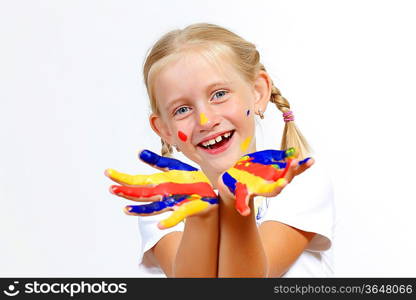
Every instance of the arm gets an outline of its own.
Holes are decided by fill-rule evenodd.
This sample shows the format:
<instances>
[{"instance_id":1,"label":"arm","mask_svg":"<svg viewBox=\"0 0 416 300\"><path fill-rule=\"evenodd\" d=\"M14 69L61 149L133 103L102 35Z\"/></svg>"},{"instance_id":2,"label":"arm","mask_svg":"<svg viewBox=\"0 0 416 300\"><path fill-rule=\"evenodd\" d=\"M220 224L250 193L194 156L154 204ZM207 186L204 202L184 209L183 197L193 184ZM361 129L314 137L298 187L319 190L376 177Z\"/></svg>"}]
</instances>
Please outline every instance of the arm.
<instances>
[{"instance_id":1,"label":"arm","mask_svg":"<svg viewBox=\"0 0 416 300\"><path fill-rule=\"evenodd\" d=\"M232 205L227 205L224 200L220 205L220 242L219 265L219 277L279 277L284 274L300 255L316 233L305 232L275 221L270 221L264 222L258 229L257 227L254 214L244 217L237 212ZM250 201L250 207L253 211L253 201Z\"/></svg>"},{"instance_id":2,"label":"arm","mask_svg":"<svg viewBox=\"0 0 416 300\"><path fill-rule=\"evenodd\" d=\"M267 222L258 229L253 211L254 205L253 196L257 194L269 196L274 196L280 193L287 183L290 183L294 176L299 175L313 164L313 160L307 159L300 162L296 160L289 160L285 163L281 163L278 169L270 168L270 162L275 163L277 168L278 161L289 156L294 151L265 151L253 153L244 157L235 165L234 169L229 169L223 176L222 181L233 195L222 189L220 205L220 238L219 277L258 277L281 276L299 256L303 251L313 235L293 228L278 222Z\"/></svg>"},{"instance_id":3,"label":"arm","mask_svg":"<svg viewBox=\"0 0 416 300\"><path fill-rule=\"evenodd\" d=\"M152 249L155 256L161 266L167 277L217 277L218 253L218 207L216 206L207 212L201 215L190 216L186 219L184 232L172 232L161 239Z\"/></svg>"},{"instance_id":4,"label":"arm","mask_svg":"<svg viewBox=\"0 0 416 300\"><path fill-rule=\"evenodd\" d=\"M268 264L266 255L253 213L247 216L243 216L236 211L234 206L233 201L220 201L220 241L219 254L218 277L266 277L268 273ZM253 209L253 201L250 201L250 208Z\"/></svg>"},{"instance_id":5,"label":"arm","mask_svg":"<svg viewBox=\"0 0 416 300\"><path fill-rule=\"evenodd\" d=\"M316 234L312 232L306 232L276 221L266 221L259 226L259 231L268 263L268 272L267 277L279 277L283 275L303 252L310 241Z\"/></svg>"}]
</instances>

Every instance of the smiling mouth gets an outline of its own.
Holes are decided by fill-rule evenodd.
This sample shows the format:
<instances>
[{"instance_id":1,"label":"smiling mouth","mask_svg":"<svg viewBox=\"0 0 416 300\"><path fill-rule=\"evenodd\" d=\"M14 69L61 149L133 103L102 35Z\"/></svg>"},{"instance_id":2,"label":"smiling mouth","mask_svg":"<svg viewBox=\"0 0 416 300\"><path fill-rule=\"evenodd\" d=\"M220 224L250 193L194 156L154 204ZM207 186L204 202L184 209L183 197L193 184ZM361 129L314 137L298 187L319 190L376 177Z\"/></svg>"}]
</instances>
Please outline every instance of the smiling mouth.
<instances>
[{"instance_id":1,"label":"smiling mouth","mask_svg":"<svg viewBox=\"0 0 416 300\"><path fill-rule=\"evenodd\" d=\"M232 130L207 141L202 142L197 145L198 146L204 149L210 150L211 149L216 149L221 147L227 143L232 137L235 131L236 130Z\"/></svg>"}]
</instances>

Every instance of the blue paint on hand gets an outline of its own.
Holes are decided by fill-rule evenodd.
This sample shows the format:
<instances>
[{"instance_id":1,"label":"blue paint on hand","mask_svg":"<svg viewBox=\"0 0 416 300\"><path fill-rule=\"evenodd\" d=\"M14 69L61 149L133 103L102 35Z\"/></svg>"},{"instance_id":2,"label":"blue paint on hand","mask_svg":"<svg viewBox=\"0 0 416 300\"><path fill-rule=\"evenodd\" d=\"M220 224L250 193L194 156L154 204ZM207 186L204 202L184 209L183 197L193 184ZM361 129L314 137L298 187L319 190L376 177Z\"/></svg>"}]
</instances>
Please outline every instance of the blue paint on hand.
<instances>
[{"instance_id":1,"label":"blue paint on hand","mask_svg":"<svg viewBox=\"0 0 416 300\"><path fill-rule=\"evenodd\" d=\"M251 162L256 163L264 164L265 165L276 164L276 162L284 160L286 157L286 151L276 150L262 150L264 151L260 151L248 154L246 155L252 158Z\"/></svg>"},{"instance_id":2,"label":"blue paint on hand","mask_svg":"<svg viewBox=\"0 0 416 300\"><path fill-rule=\"evenodd\" d=\"M166 196L160 201L153 202L149 204L127 206L128 209L129 207L129 212L140 214L150 214L152 213L161 211L169 207L171 207L180 202L188 198L190 196L188 195L174 195L172 196Z\"/></svg>"},{"instance_id":3,"label":"blue paint on hand","mask_svg":"<svg viewBox=\"0 0 416 300\"><path fill-rule=\"evenodd\" d=\"M304 164L311 159L311 157L307 157L306 159L299 161L299 165L303 165Z\"/></svg>"},{"instance_id":4,"label":"blue paint on hand","mask_svg":"<svg viewBox=\"0 0 416 300\"><path fill-rule=\"evenodd\" d=\"M235 194L236 185L237 181L227 172L225 172L222 177L222 179L223 183L227 186L231 193Z\"/></svg>"},{"instance_id":5,"label":"blue paint on hand","mask_svg":"<svg viewBox=\"0 0 416 300\"><path fill-rule=\"evenodd\" d=\"M174 170L193 171L198 171L198 169L180 161L179 160L161 156L151 151L147 150L144 150L140 152L139 157L141 160L153 166L155 166L162 169Z\"/></svg>"},{"instance_id":6,"label":"blue paint on hand","mask_svg":"<svg viewBox=\"0 0 416 300\"><path fill-rule=\"evenodd\" d=\"M201 200L207 202L211 204L218 204L219 202L218 198L206 197L202 197Z\"/></svg>"},{"instance_id":7,"label":"blue paint on hand","mask_svg":"<svg viewBox=\"0 0 416 300\"><path fill-rule=\"evenodd\" d=\"M149 204L139 205L132 205L127 207L131 213L144 214L150 214L161 211L172 206L177 205L191 197L190 195L174 195L170 196L166 196L160 201L156 201ZM208 197L202 197L201 200L207 202L211 204L218 204L218 198Z\"/></svg>"}]
</instances>

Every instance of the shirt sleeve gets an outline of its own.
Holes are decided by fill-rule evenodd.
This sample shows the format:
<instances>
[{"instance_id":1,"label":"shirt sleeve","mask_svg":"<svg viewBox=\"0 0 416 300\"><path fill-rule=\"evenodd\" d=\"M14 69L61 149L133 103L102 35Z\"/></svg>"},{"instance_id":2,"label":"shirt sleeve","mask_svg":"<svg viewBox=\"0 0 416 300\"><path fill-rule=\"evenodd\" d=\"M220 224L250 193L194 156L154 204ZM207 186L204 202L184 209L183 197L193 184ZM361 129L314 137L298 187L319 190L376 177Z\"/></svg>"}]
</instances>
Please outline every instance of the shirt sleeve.
<instances>
[{"instance_id":1,"label":"shirt sleeve","mask_svg":"<svg viewBox=\"0 0 416 300\"><path fill-rule=\"evenodd\" d=\"M161 273L160 267L158 263L150 250L161 238L170 233L176 231L184 231L184 225L183 221L172 227L162 230L157 227L157 225L160 221L167 218L173 211L168 211L157 215L149 216L139 216L138 219L139 230L141 238L141 245L139 257L139 265L141 269L145 269L149 273Z\"/></svg>"},{"instance_id":2,"label":"shirt sleeve","mask_svg":"<svg viewBox=\"0 0 416 300\"><path fill-rule=\"evenodd\" d=\"M317 233L305 250L312 251L324 251L329 249L332 243L335 218L334 196L331 181L325 170L316 158L314 165L303 173L293 179L291 183L287 185L279 195L273 198L268 198L266 202L267 209L261 222L270 221L277 221L298 229L304 231Z\"/></svg>"}]
</instances>

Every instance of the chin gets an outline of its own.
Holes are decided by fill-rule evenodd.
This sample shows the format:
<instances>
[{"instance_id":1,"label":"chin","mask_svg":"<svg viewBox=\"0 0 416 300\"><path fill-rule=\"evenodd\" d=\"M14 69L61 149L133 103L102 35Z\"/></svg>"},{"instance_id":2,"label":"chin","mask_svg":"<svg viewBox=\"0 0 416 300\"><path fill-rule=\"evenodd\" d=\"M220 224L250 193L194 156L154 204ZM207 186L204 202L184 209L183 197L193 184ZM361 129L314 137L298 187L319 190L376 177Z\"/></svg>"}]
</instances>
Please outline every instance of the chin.
<instances>
[{"instance_id":1,"label":"chin","mask_svg":"<svg viewBox=\"0 0 416 300\"><path fill-rule=\"evenodd\" d=\"M216 161L212 161L214 162L210 163L209 168L210 169L214 172L218 174L221 174L230 168L233 167L236 161L237 160L231 160L230 159L223 161L222 160Z\"/></svg>"},{"instance_id":2,"label":"chin","mask_svg":"<svg viewBox=\"0 0 416 300\"><path fill-rule=\"evenodd\" d=\"M202 162L201 167L205 172L214 175L214 173L217 177L230 168L233 167L240 157L239 154L229 153L228 155L224 155L220 157L214 158L212 158L209 160Z\"/></svg>"}]
</instances>

